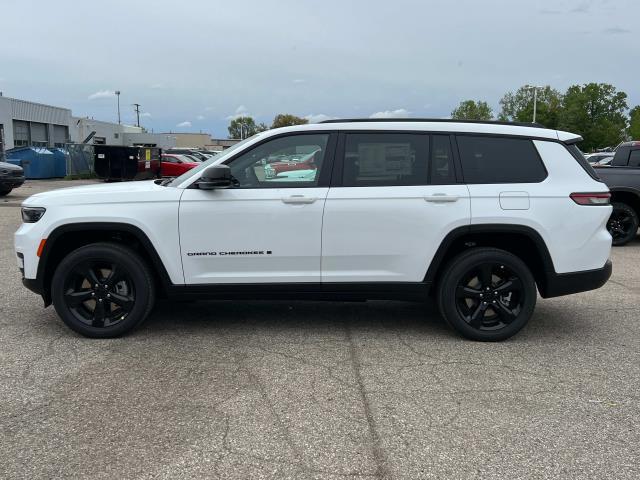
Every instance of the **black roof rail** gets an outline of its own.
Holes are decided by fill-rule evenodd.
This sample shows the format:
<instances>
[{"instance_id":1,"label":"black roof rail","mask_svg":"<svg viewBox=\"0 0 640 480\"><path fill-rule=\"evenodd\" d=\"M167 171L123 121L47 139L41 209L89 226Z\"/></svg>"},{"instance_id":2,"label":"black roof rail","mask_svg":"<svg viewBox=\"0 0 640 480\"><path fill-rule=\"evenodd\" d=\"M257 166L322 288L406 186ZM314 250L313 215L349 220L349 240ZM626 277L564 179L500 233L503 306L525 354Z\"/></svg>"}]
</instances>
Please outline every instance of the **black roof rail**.
<instances>
[{"instance_id":1,"label":"black roof rail","mask_svg":"<svg viewBox=\"0 0 640 480\"><path fill-rule=\"evenodd\" d=\"M483 120L461 120L434 118L353 118L349 119L335 119L325 120L317 123L355 123L366 122L370 123L381 122L422 122L445 123L458 123L481 124L506 125L509 126L522 126L536 128L548 128L541 124L530 122L515 122L505 121Z\"/></svg>"}]
</instances>

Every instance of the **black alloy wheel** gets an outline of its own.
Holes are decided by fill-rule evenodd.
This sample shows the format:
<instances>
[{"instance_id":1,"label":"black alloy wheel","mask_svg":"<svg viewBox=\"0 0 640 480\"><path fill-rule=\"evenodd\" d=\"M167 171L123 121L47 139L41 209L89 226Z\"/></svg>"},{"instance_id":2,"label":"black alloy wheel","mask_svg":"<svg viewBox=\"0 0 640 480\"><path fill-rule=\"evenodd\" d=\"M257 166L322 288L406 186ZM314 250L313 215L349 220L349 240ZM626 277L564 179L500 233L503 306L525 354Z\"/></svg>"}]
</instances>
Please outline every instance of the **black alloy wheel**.
<instances>
[{"instance_id":1,"label":"black alloy wheel","mask_svg":"<svg viewBox=\"0 0 640 480\"><path fill-rule=\"evenodd\" d=\"M77 265L68 277L64 290L64 297L67 308L79 321L87 325L98 328L111 327L123 321L130 313L135 302L135 286L129 275L115 263L102 261L88 260Z\"/></svg>"},{"instance_id":2,"label":"black alloy wheel","mask_svg":"<svg viewBox=\"0 0 640 480\"><path fill-rule=\"evenodd\" d=\"M498 330L512 323L523 309L524 297L523 285L516 273L500 263L488 262L477 266L471 270L459 280L456 290L456 306L459 313L472 328L485 331Z\"/></svg>"},{"instance_id":3,"label":"black alloy wheel","mask_svg":"<svg viewBox=\"0 0 640 480\"><path fill-rule=\"evenodd\" d=\"M639 223L638 215L633 208L624 203L614 202L612 204L613 210L607 224L607 229L612 237L612 242L614 246L621 246L626 244L635 237L638 229Z\"/></svg>"},{"instance_id":4,"label":"black alloy wheel","mask_svg":"<svg viewBox=\"0 0 640 480\"><path fill-rule=\"evenodd\" d=\"M154 284L151 272L148 266L135 251L116 243L97 243L81 247L67 255L57 267L51 282L52 300L57 313L70 328L83 335L94 338L109 338L119 336L136 327L146 318L154 304Z\"/></svg>"},{"instance_id":5,"label":"black alloy wheel","mask_svg":"<svg viewBox=\"0 0 640 480\"><path fill-rule=\"evenodd\" d=\"M438 291L437 295L440 312L448 323L464 336L471 339L485 341L500 341L512 336L525 326L532 314L537 298L536 284L531 271L521 259L508 252L493 248L478 247L463 252L449 262L438 282Z\"/></svg>"}]
</instances>

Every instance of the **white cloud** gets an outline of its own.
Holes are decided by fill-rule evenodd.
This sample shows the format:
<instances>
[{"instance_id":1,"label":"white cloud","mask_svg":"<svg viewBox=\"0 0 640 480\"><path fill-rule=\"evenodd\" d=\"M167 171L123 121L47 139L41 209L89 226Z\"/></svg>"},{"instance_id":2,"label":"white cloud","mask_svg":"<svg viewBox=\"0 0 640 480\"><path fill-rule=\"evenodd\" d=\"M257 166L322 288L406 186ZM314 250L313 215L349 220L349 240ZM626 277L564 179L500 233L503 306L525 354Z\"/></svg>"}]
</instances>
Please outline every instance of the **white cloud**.
<instances>
[{"instance_id":1,"label":"white cloud","mask_svg":"<svg viewBox=\"0 0 640 480\"><path fill-rule=\"evenodd\" d=\"M231 120L235 119L239 117L250 116L245 106L243 105L239 105L234 114L227 117L226 116L227 120Z\"/></svg>"},{"instance_id":2,"label":"white cloud","mask_svg":"<svg viewBox=\"0 0 640 480\"><path fill-rule=\"evenodd\" d=\"M213 111L215 108L211 106L206 106L204 110L208 112L211 111Z\"/></svg>"},{"instance_id":3,"label":"white cloud","mask_svg":"<svg viewBox=\"0 0 640 480\"><path fill-rule=\"evenodd\" d=\"M336 118L325 114L310 114L303 117L309 121L309 123L318 123L325 120L330 120Z\"/></svg>"},{"instance_id":4,"label":"white cloud","mask_svg":"<svg viewBox=\"0 0 640 480\"><path fill-rule=\"evenodd\" d=\"M165 87L166 86L162 83L157 83L150 85L150 88L153 89L164 89Z\"/></svg>"},{"instance_id":5,"label":"white cloud","mask_svg":"<svg viewBox=\"0 0 640 480\"><path fill-rule=\"evenodd\" d=\"M370 115L369 118L405 118L410 116L411 112L403 108L400 109L383 111L376 112Z\"/></svg>"},{"instance_id":6,"label":"white cloud","mask_svg":"<svg viewBox=\"0 0 640 480\"><path fill-rule=\"evenodd\" d=\"M291 81L295 84L299 84L304 83L307 81L304 79L294 79Z\"/></svg>"},{"instance_id":7,"label":"white cloud","mask_svg":"<svg viewBox=\"0 0 640 480\"><path fill-rule=\"evenodd\" d=\"M203 115L198 115L196 118L196 119L202 121L200 120L205 120L206 117Z\"/></svg>"},{"instance_id":8,"label":"white cloud","mask_svg":"<svg viewBox=\"0 0 640 480\"><path fill-rule=\"evenodd\" d=\"M177 124L176 127L181 128L187 128L192 126L192 123L189 121L184 121L182 122Z\"/></svg>"},{"instance_id":9,"label":"white cloud","mask_svg":"<svg viewBox=\"0 0 640 480\"><path fill-rule=\"evenodd\" d=\"M88 100L92 100L106 98L115 96L115 92L110 90L100 90L88 96Z\"/></svg>"},{"instance_id":10,"label":"white cloud","mask_svg":"<svg viewBox=\"0 0 640 480\"><path fill-rule=\"evenodd\" d=\"M140 117L143 118L150 118L152 117L151 113L147 112L144 112L140 114Z\"/></svg>"}]
</instances>

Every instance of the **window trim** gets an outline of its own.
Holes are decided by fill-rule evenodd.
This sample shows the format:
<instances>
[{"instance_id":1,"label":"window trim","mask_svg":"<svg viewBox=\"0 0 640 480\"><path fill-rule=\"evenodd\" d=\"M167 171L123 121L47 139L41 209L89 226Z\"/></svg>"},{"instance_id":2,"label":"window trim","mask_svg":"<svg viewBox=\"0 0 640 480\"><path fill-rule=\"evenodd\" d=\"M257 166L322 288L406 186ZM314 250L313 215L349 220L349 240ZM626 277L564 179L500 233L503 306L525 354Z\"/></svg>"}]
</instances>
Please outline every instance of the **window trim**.
<instances>
[{"instance_id":1,"label":"window trim","mask_svg":"<svg viewBox=\"0 0 640 480\"><path fill-rule=\"evenodd\" d=\"M512 135L494 134L478 134L471 132L461 132L454 135L454 139L461 169L461 176L464 184L469 185L502 185L525 184L537 184L542 183L549 178L549 173L543 160L534 142L535 138L523 136L517 137ZM506 182L469 182L464 176L464 171L462 165L462 157L459 149L458 138L459 136L472 137L489 137L505 139L515 139L528 141L531 145L540 164L544 172L544 177L538 181L516 182L512 181Z\"/></svg>"},{"instance_id":2,"label":"window trim","mask_svg":"<svg viewBox=\"0 0 640 480\"><path fill-rule=\"evenodd\" d=\"M460 160L457 150L457 146L454 142L453 134L442 134L434 132L429 132L429 138L428 167L428 172L427 185L434 186L438 186L457 185L463 183L462 180ZM449 141L451 155L451 159L454 169L454 181L451 183L433 183L433 175L432 177L433 169L433 157L434 137L438 137L436 136L447 137Z\"/></svg>"},{"instance_id":3,"label":"window trim","mask_svg":"<svg viewBox=\"0 0 640 480\"><path fill-rule=\"evenodd\" d=\"M229 165L238 158L247 154L264 144L277 139L296 136L321 135L328 135L327 144L317 183L316 185L309 185L304 182L284 182L272 185L274 187L262 187L240 188L236 190L262 190L270 188L314 188L329 187L335 159L337 138L338 133L334 130L320 130L318 131L290 132L270 136L237 153L223 162L222 165ZM196 185L197 181L192 184Z\"/></svg>"}]
</instances>

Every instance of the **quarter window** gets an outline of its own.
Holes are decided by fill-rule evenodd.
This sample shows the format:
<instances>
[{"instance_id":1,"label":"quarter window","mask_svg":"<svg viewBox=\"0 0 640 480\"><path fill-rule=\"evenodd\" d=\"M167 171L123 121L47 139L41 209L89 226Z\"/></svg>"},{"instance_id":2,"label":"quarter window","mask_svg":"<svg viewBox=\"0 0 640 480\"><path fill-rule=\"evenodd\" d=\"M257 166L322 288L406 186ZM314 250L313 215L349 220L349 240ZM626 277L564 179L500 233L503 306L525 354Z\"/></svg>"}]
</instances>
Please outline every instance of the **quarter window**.
<instances>
[{"instance_id":1,"label":"quarter window","mask_svg":"<svg viewBox=\"0 0 640 480\"><path fill-rule=\"evenodd\" d=\"M239 188L269 188L292 187L313 187L318 185L320 171L325 158L329 134L304 134L277 138L266 142L235 158L230 164L231 173Z\"/></svg>"},{"instance_id":2,"label":"quarter window","mask_svg":"<svg viewBox=\"0 0 640 480\"><path fill-rule=\"evenodd\" d=\"M464 182L470 184L525 183L535 183L540 182L546 178L547 174L537 151L531 140L515 138L462 135L458 135L457 140L463 172Z\"/></svg>"},{"instance_id":3,"label":"quarter window","mask_svg":"<svg viewBox=\"0 0 640 480\"><path fill-rule=\"evenodd\" d=\"M425 185L427 181L428 136L423 134L386 133L376 134L354 134L346 134L343 164L343 186L388 186L411 185Z\"/></svg>"}]
</instances>

